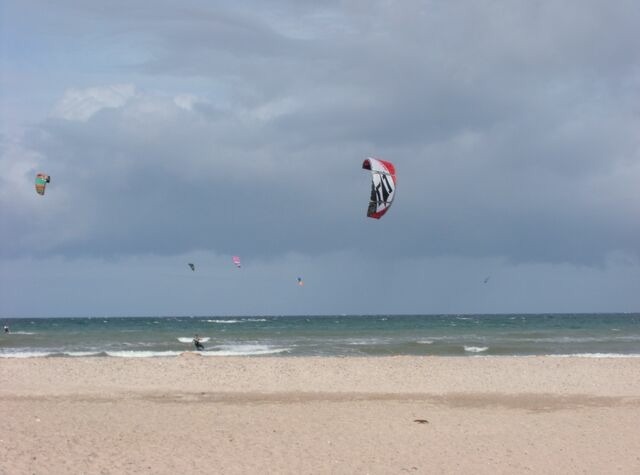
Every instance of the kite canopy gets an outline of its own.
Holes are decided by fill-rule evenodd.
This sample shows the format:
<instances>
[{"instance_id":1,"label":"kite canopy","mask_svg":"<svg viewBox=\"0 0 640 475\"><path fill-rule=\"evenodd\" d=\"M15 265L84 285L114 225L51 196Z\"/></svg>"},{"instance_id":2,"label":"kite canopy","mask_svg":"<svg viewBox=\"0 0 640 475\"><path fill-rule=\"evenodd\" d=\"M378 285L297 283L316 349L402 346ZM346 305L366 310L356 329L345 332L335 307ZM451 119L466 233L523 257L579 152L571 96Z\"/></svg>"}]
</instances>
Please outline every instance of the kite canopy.
<instances>
[{"instance_id":1,"label":"kite canopy","mask_svg":"<svg viewBox=\"0 0 640 475\"><path fill-rule=\"evenodd\" d=\"M36 176L35 180L35 184L36 192L41 195L44 195L47 182L48 183L50 183L50 176L42 173L38 173Z\"/></svg>"},{"instance_id":2,"label":"kite canopy","mask_svg":"<svg viewBox=\"0 0 640 475\"><path fill-rule=\"evenodd\" d=\"M298 277L297 280L298 285L300 286L304 286L304 282L302 278L300 277Z\"/></svg>"},{"instance_id":3,"label":"kite canopy","mask_svg":"<svg viewBox=\"0 0 640 475\"><path fill-rule=\"evenodd\" d=\"M392 204L395 195L396 181L396 173L394 165L390 162L373 158L366 158L363 163L362 168L371 171L372 180L371 193L367 214L368 217L379 219L385 214Z\"/></svg>"},{"instance_id":4,"label":"kite canopy","mask_svg":"<svg viewBox=\"0 0 640 475\"><path fill-rule=\"evenodd\" d=\"M232 256L232 260L234 264L235 264L237 268L241 268L241 264L240 257L238 256Z\"/></svg>"},{"instance_id":5,"label":"kite canopy","mask_svg":"<svg viewBox=\"0 0 640 475\"><path fill-rule=\"evenodd\" d=\"M195 271L195 265L192 263L188 263L188 266L192 269L190 270Z\"/></svg>"}]
</instances>

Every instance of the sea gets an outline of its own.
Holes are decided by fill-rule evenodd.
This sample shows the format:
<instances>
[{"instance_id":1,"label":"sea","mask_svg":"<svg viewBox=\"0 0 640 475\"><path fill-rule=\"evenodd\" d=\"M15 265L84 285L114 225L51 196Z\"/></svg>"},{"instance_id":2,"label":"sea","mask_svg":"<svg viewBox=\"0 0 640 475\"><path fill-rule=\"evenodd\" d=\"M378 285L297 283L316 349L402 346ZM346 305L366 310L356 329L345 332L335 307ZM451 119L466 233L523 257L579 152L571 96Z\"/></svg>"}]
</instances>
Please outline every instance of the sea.
<instances>
[{"instance_id":1,"label":"sea","mask_svg":"<svg viewBox=\"0 0 640 475\"><path fill-rule=\"evenodd\" d=\"M192 339L196 334L203 339L202 356L293 357L323 356L342 357L372 357L401 355L470 357L531 356L540 355L592 357L640 357L640 313L613 313L607 314L388 315L254 316L87 317L83 318L5 318L0 320L10 331L0 334L0 358L58 358L91 357L134 358L175 357L186 351L195 351Z\"/></svg>"}]
</instances>

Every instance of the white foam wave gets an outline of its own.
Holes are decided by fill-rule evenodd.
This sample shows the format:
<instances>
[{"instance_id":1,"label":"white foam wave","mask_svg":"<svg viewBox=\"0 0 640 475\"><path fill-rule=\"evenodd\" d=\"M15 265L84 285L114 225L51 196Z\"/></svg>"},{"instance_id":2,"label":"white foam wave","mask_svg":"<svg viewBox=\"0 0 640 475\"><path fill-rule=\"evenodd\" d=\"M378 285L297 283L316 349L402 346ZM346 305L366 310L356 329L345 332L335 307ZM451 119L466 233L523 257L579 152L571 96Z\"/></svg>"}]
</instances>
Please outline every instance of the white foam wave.
<instances>
[{"instance_id":1,"label":"white foam wave","mask_svg":"<svg viewBox=\"0 0 640 475\"><path fill-rule=\"evenodd\" d=\"M35 332L17 331L11 331L7 333L9 334L18 335L34 335L35 333Z\"/></svg>"},{"instance_id":2,"label":"white foam wave","mask_svg":"<svg viewBox=\"0 0 640 475\"><path fill-rule=\"evenodd\" d=\"M467 352L478 353L487 351L489 348L490 347L485 347L467 346L465 344L464 349Z\"/></svg>"},{"instance_id":3,"label":"white foam wave","mask_svg":"<svg viewBox=\"0 0 640 475\"><path fill-rule=\"evenodd\" d=\"M157 357L161 357L178 356L184 352L178 351L106 351L107 356L130 358L140 358Z\"/></svg>"},{"instance_id":4,"label":"white foam wave","mask_svg":"<svg viewBox=\"0 0 640 475\"><path fill-rule=\"evenodd\" d=\"M193 343L193 337L178 337L177 340L183 343ZM202 342L208 342L210 339L210 337L203 337L199 339L201 343Z\"/></svg>"},{"instance_id":5,"label":"white foam wave","mask_svg":"<svg viewBox=\"0 0 640 475\"><path fill-rule=\"evenodd\" d=\"M224 324L238 323L251 322L266 322L267 320L268 319L260 318L248 318L246 319L233 319L227 320L213 319L209 319L205 321L211 323Z\"/></svg>"},{"instance_id":6,"label":"white foam wave","mask_svg":"<svg viewBox=\"0 0 640 475\"><path fill-rule=\"evenodd\" d=\"M363 338L359 339L351 339L346 342L350 345L375 345L387 343L390 340L383 338Z\"/></svg>"},{"instance_id":7,"label":"white foam wave","mask_svg":"<svg viewBox=\"0 0 640 475\"><path fill-rule=\"evenodd\" d=\"M22 352L0 353L0 358L30 358L45 357L53 354L50 352L24 351L20 351Z\"/></svg>"},{"instance_id":8,"label":"white foam wave","mask_svg":"<svg viewBox=\"0 0 640 475\"><path fill-rule=\"evenodd\" d=\"M618 336L608 335L610 336L590 337L575 337L567 336L551 337L529 338L517 338L517 341L540 343L564 343L568 344L575 343L580 343L617 342L630 342L640 341L640 335L622 335Z\"/></svg>"},{"instance_id":9,"label":"white foam wave","mask_svg":"<svg viewBox=\"0 0 640 475\"><path fill-rule=\"evenodd\" d=\"M93 351L68 351L50 350L48 351L19 351L3 353L0 353L0 358L39 358L55 356L84 357L89 356L96 356L104 353Z\"/></svg>"},{"instance_id":10,"label":"white foam wave","mask_svg":"<svg viewBox=\"0 0 640 475\"><path fill-rule=\"evenodd\" d=\"M215 350L209 350L200 353L206 356L245 356L260 355L275 354L290 351L290 348L279 348L266 345L221 345Z\"/></svg>"},{"instance_id":11,"label":"white foam wave","mask_svg":"<svg viewBox=\"0 0 640 475\"><path fill-rule=\"evenodd\" d=\"M51 350L49 351L28 351L0 352L0 358L41 358L54 356L83 357L93 357L103 355L111 357L128 358L174 357L181 355L185 351L153 351L127 350L99 352L95 351L61 351ZM266 345L224 345L211 349L196 352L203 356L254 356L276 354L290 351L290 348L273 347Z\"/></svg>"},{"instance_id":12,"label":"white foam wave","mask_svg":"<svg viewBox=\"0 0 640 475\"><path fill-rule=\"evenodd\" d=\"M415 342L419 344L427 344L429 345L434 343L434 341L432 340L419 340Z\"/></svg>"}]
</instances>

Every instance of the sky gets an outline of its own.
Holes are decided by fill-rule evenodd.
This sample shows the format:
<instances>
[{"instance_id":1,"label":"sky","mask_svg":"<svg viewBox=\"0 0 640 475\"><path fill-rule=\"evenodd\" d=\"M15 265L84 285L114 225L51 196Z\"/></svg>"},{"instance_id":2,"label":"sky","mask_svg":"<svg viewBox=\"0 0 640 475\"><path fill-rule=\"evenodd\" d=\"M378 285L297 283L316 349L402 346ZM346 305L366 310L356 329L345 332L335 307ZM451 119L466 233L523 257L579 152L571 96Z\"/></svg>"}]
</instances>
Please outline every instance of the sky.
<instances>
[{"instance_id":1,"label":"sky","mask_svg":"<svg viewBox=\"0 0 640 475\"><path fill-rule=\"evenodd\" d=\"M640 312L640 51L637 40L640 3L634 0L401 1L168 1L0 0L0 317L97 316L616 312ZM397 173L397 198L381 220L366 218L371 179L361 162L370 155L394 162ZM35 194L34 177L40 171L52 176L44 197ZM243 268L233 266L232 255L241 256Z\"/></svg>"}]
</instances>

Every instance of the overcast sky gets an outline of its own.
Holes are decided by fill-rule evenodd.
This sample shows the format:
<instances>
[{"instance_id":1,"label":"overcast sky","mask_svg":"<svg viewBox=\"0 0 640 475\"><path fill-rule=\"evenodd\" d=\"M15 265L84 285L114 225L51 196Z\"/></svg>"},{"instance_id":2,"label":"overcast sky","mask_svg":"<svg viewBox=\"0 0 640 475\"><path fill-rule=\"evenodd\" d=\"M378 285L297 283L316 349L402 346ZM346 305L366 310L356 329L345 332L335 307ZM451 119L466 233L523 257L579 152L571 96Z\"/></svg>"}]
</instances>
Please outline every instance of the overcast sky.
<instances>
[{"instance_id":1,"label":"overcast sky","mask_svg":"<svg viewBox=\"0 0 640 475\"><path fill-rule=\"evenodd\" d=\"M640 2L587 0L409 1L170 1L0 0L0 317L23 316L572 312L640 311ZM398 178L396 201L381 221L366 217L371 175L360 166L368 155L394 162ZM34 177L40 171L52 176L44 197L34 193ZM243 269L234 268L231 255L242 256Z\"/></svg>"}]
</instances>

